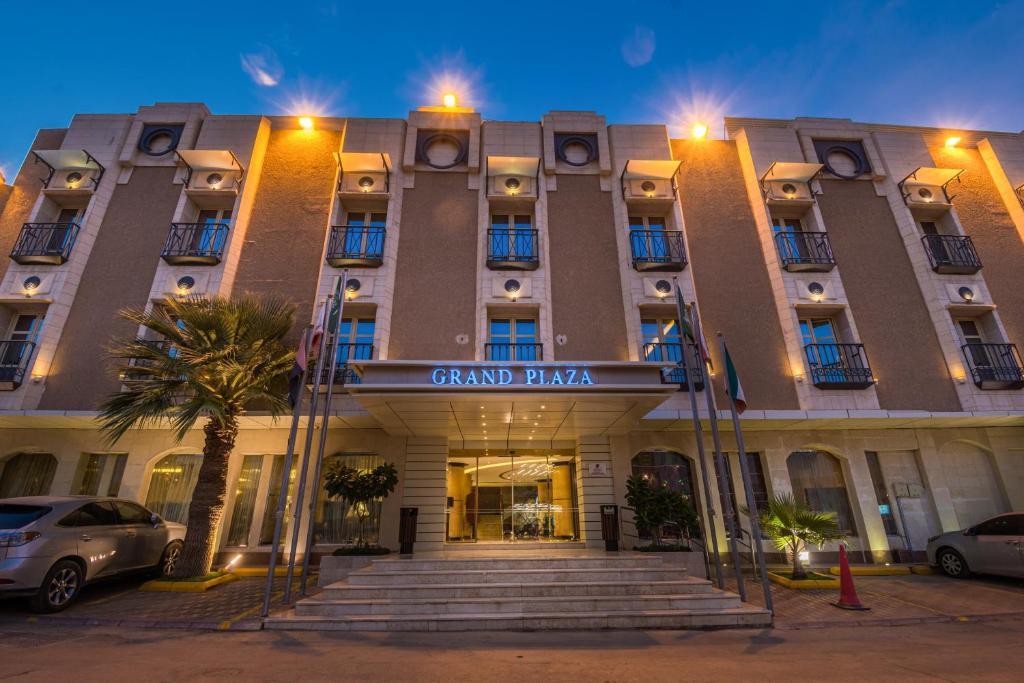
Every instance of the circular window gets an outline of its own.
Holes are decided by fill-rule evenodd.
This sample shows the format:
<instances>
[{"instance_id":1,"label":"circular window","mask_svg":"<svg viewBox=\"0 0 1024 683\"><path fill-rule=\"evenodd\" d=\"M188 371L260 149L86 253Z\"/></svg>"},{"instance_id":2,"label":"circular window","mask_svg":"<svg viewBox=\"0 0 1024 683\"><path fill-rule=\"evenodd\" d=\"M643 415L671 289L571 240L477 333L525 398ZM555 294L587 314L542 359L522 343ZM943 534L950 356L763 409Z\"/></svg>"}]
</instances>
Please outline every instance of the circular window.
<instances>
[{"instance_id":1,"label":"circular window","mask_svg":"<svg viewBox=\"0 0 1024 683\"><path fill-rule=\"evenodd\" d=\"M446 133L435 133L422 139L420 147L420 158L433 168L441 170L451 168L465 161L467 154L465 147L459 137Z\"/></svg>"},{"instance_id":2,"label":"circular window","mask_svg":"<svg viewBox=\"0 0 1024 683\"><path fill-rule=\"evenodd\" d=\"M364 176L358 179L358 186L367 192L375 183L374 179L369 176Z\"/></svg>"},{"instance_id":3,"label":"circular window","mask_svg":"<svg viewBox=\"0 0 1024 683\"><path fill-rule=\"evenodd\" d=\"M520 188L521 184L520 179L513 177L511 177L506 179L504 184L507 189L512 190L516 190Z\"/></svg>"},{"instance_id":4,"label":"circular window","mask_svg":"<svg viewBox=\"0 0 1024 683\"><path fill-rule=\"evenodd\" d=\"M357 279L351 278L346 281L345 291L351 293L358 292L361 288L361 282Z\"/></svg>"},{"instance_id":5,"label":"circular window","mask_svg":"<svg viewBox=\"0 0 1024 683\"><path fill-rule=\"evenodd\" d=\"M146 130L139 142L139 149L149 156L162 156L172 151L177 147L180 131L169 127L159 127Z\"/></svg>"},{"instance_id":6,"label":"circular window","mask_svg":"<svg viewBox=\"0 0 1024 683\"><path fill-rule=\"evenodd\" d=\"M655 285L656 291L662 294L667 294L671 292L672 288L671 284L666 280L658 280Z\"/></svg>"},{"instance_id":7,"label":"circular window","mask_svg":"<svg viewBox=\"0 0 1024 683\"><path fill-rule=\"evenodd\" d=\"M596 150L591 140L582 136L568 136L561 141L557 150L558 158L572 166L583 166L593 161L596 157Z\"/></svg>"},{"instance_id":8,"label":"circular window","mask_svg":"<svg viewBox=\"0 0 1024 683\"><path fill-rule=\"evenodd\" d=\"M219 173L211 173L206 177L206 181L209 186L214 187L218 186L223 180L223 176Z\"/></svg>"},{"instance_id":9,"label":"circular window","mask_svg":"<svg viewBox=\"0 0 1024 683\"><path fill-rule=\"evenodd\" d=\"M177 280L177 289L184 291L188 291L192 289L195 285L195 281L193 277L189 276L183 276Z\"/></svg>"},{"instance_id":10,"label":"circular window","mask_svg":"<svg viewBox=\"0 0 1024 683\"><path fill-rule=\"evenodd\" d=\"M917 190L918 196L923 200L930 201L933 197L933 193L927 188L922 187Z\"/></svg>"},{"instance_id":11,"label":"circular window","mask_svg":"<svg viewBox=\"0 0 1024 683\"><path fill-rule=\"evenodd\" d=\"M37 289L41 284L41 279L37 276L30 276L23 281L23 286L24 290L31 292Z\"/></svg>"},{"instance_id":12,"label":"circular window","mask_svg":"<svg viewBox=\"0 0 1024 683\"><path fill-rule=\"evenodd\" d=\"M840 146L834 146L826 150L824 157L826 170L836 176L843 179L855 179L867 171L864 162L860 159L850 150Z\"/></svg>"},{"instance_id":13,"label":"circular window","mask_svg":"<svg viewBox=\"0 0 1024 683\"><path fill-rule=\"evenodd\" d=\"M504 287L505 291L513 294L519 292L521 288L521 284L518 280L510 279L505 282Z\"/></svg>"}]
</instances>

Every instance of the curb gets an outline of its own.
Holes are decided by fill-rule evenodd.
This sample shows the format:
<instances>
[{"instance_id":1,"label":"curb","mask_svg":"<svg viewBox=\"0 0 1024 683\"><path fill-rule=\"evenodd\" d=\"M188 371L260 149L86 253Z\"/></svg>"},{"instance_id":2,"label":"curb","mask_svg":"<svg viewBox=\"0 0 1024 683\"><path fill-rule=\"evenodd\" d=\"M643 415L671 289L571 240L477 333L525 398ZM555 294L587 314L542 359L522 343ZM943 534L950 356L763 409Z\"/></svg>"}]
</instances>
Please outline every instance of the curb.
<instances>
[{"instance_id":1,"label":"curb","mask_svg":"<svg viewBox=\"0 0 1024 683\"><path fill-rule=\"evenodd\" d=\"M794 630L851 627L892 626L900 626L939 623L966 623L989 622L1024 620L1024 612L1011 612L1007 613L984 615L940 615L925 617L895 618L887 619L864 619L848 621L834 621L794 622L790 623L775 621L774 628L781 630Z\"/></svg>"},{"instance_id":2,"label":"curb","mask_svg":"<svg viewBox=\"0 0 1024 683\"><path fill-rule=\"evenodd\" d=\"M171 620L167 621L77 617L45 616L47 617L30 617L23 622L12 620L0 621L0 624L28 623L35 625L46 625L88 627L124 627L134 629L159 630L163 629L178 630L226 631L258 631L263 629L263 619L250 619L235 621L226 620L222 621L199 620L195 621L181 620Z\"/></svg>"}]
</instances>

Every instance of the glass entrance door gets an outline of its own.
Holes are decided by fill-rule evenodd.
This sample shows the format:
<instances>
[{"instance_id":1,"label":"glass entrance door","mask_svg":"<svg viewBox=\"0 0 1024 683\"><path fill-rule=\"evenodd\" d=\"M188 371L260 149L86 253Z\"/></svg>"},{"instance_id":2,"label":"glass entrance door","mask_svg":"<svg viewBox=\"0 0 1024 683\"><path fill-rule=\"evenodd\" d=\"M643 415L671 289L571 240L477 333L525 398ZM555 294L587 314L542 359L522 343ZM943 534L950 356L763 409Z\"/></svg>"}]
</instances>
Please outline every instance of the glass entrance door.
<instances>
[{"instance_id":1,"label":"glass entrance door","mask_svg":"<svg viewBox=\"0 0 1024 683\"><path fill-rule=\"evenodd\" d=\"M449 456L447 472L446 538L448 542L523 542L574 541L578 539L578 520L575 484L575 462L572 454L553 452L505 452L499 455L467 451L453 453Z\"/></svg>"}]
</instances>

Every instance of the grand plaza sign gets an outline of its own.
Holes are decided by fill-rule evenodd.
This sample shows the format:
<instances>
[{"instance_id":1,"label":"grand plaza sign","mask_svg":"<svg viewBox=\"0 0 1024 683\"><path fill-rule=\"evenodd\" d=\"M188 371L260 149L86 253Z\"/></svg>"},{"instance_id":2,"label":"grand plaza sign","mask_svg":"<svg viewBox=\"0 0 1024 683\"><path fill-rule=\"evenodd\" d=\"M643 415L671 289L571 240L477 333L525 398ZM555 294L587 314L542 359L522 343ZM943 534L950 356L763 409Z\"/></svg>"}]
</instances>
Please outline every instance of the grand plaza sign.
<instances>
[{"instance_id":1,"label":"grand plaza sign","mask_svg":"<svg viewBox=\"0 0 1024 683\"><path fill-rule=\"evenodd\" d=\"M492 386L506 386L515 384L544 386L573 385L586 386L595 384L593 377L587 367L538 365L526 367L473 367L465 368L442 366L433 368L430 375L431 383L435 385Z\"/></svg>"}]
</instances>

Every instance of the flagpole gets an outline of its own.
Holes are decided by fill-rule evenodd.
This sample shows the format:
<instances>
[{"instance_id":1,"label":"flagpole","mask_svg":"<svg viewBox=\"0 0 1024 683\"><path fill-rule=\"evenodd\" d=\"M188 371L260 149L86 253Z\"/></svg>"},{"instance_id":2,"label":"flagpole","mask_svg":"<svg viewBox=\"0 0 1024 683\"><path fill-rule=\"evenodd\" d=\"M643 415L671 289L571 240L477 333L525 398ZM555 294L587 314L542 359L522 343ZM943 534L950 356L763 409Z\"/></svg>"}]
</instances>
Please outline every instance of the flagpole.
<instances>
[{"instance_id":1,"label":"flagpole","mask_svg":"<svg viewBox=\"0 0 1024 683\"><path fill-rule=\"evenodd\" d=\"M711 492L706 463L702 431L693 382L695 375L690 362L690 355L687 350L686 335L681 335L681 342L682 354L686 369L686 381L695 433L701 475L705 496L705 503L708 513L708 522L714 559L716 579L719 588L724 588L724 580L720 554L718 548L713 499ZM673 277L673 281L676 291L678 322L681 331L686 319L685 307L677 278Z\"/></svg>"},{"instance_id":2,"label":"flagpole","mask_svg":"<svg viewBox=\"0 0 1024 683\"><path fill-rule=\"evenodd\" d=\"M298 395L295 402L284 461L277 508L275 512L275 524L262 610L262 617L268 617L279 546L281 540L282 529L287 501L287 492L290 484L288 475L291 470L299 423L302 412L302 398L308 373L308 359L312 339L311 330L313 325L307 325L303 333L300 344L307 360L302 370Z\"/></svg>"},{"instance_id":3,"label":"flagpole","mask_svg":"<svg viewBox=\"0 0 1024 683\"><path fill-rule=\"evenodd\" d=\"M732 509L732 501L727 489L723 491L722 479L730 475L724 459L717 419L717 407L714 395L714 387L708 376L704 393L705 393L715 454L716 471L719 475L717 479L717 488L722 499L723 513L729 534L729 548L737 583L737 588L742 601L746 601L746 589L741 567L737 543L738 512ZM691 315L696 340L703 346L704 338L696 301L691 303ZM730 480L727 484L732 485Z\"/></svg>"},{"instance_id":4,"label":"flagpole","mask_svg":"<svg viewBox=\"0 0 1024 683\"><path fill-rule=\"evenodd\" d=\"M741 473L748 509L754 546L765 602L765 607L774 615L773 602L766 566L757 507L754 500L751 481L742 432L734 398L730 396L729 402L733 426L739 454ZM723 359L729 359L723 334L719 330L718 335ZM731 361L726 360L727 368ZM727 386L729 381L727 372Z\"/></svg>"},{"instance_id":5,"label":"flagpole","mask_svg":"<svg viewBox=\"0 0 1024 683\"><path fill-rule=\"evenodd\" d=\"M294 575L295 563L295 555L297 550L299 529L304 492L310 458L310 453L315 426L324 359L324 352L327 335L321 334L312 388L312 394L310 402L309 419L306 432L301 468L293 513L292 529L290 550L288 558L285 589L283 600L283 604L289 604L291 599L291 586ZM326 316L332 304L333 295L329 295L325 301L322 315Z\"/></svg>"},{"instance_id":6,"label":"flagpole","mask_svg":"<svg viewBox=\"0 0 1024 683\"><path fill-rule=\"evenodd\" d=\"M307 534L300 578L300 596L305 598L314 536L314 526L316 509L320 488L319 484L321 476L335 379L337 364L337 353L339 346L340 328L344 305L344 288L348 278L348 271L346 268L342 273L336 292L338 304L338 311L335 319L333 335L330 346L330 365L323 418L317 452L309 508L309 522L307 526ZM331 323L329 314L326 333L331 333Z\"/></svg>"}]
</instances>

